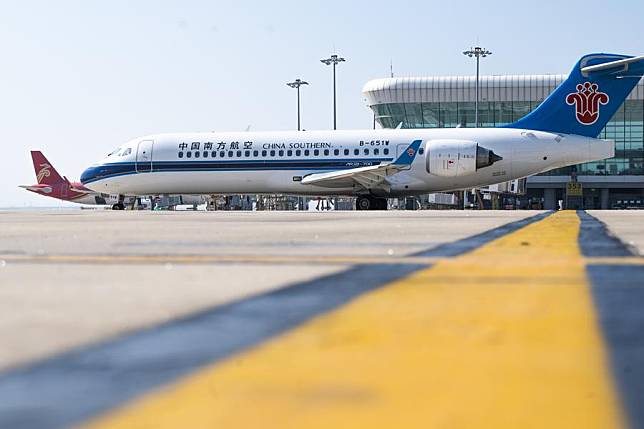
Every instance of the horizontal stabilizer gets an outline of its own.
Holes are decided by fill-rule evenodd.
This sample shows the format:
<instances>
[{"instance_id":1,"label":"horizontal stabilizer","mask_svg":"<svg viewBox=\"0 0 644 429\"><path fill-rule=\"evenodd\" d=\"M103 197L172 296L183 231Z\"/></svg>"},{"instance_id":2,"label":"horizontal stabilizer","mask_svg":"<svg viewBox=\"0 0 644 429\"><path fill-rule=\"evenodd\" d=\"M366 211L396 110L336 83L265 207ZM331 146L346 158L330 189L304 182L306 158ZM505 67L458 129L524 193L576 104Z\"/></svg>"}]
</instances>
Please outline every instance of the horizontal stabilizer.
<instances>
[{"instance_id":1,"label":"horizontal stabilizer","mask_svg":"<svg viewBox=\"0 0 644 429\"><path fill-rule=\"evenodd\" d=\"M595 65L583 67L581 69L582 74L591 75L600 72L615 74L626 74L630 73L641 74L644 69L644 56L637 56Z\"/></svg>"},{"instance_id":2,"label":"horizontal stabilizer","mask_svg":"<svg viewBox=\"0 0 644 429\"><path fill-rule=\"evenodd\" d=\"M79 193L90 194L94 193L94 191L84 187L75 186L74 184L70 183L69 185L69 189L72 191Z\"/></svg>"},{"instance_id":3,"label":"horizontal stabilizer","mask_svg":"<svg viewBox=\"0 0 644 429\"><path fill-rule=\"evenodd\" d=\"M47 194L52 192L52 187L48 185L20 185L18 186L22 188L33 192L41 193L45 193Z\"/></svg>"}]
</instances>

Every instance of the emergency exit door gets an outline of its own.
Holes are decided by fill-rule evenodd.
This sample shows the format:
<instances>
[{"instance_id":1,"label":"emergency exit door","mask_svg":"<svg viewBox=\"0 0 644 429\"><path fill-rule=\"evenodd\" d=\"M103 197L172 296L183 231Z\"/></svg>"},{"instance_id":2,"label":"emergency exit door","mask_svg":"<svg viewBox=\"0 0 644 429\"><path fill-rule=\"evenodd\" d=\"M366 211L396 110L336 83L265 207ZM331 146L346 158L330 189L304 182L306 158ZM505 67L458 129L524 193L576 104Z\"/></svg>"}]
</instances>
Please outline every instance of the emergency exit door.
<instances>
[{"instance_id":1,"label":"emergency exit door","mask_svg":"<svg viewBox=\"0 0 644 429\"><path fill-rule=\"evenodd\" d=\"M136 161L136 172L146 172L152 170L153 140L145 140L138 143Z\"/></svg>"}]
</instances>

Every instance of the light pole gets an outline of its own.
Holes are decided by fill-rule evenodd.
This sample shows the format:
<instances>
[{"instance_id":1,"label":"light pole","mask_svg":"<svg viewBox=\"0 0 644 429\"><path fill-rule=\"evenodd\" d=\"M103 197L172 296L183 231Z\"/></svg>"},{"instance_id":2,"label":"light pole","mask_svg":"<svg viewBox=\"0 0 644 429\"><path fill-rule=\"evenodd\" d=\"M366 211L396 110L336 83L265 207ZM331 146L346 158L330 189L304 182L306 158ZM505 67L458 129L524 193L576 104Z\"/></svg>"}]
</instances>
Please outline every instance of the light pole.
<instances>
[{"instance_id":1,"label":"light pole","mask_svg":"<svg viewBox=\"0 0 644 429\"><path fill-rule=\"evenodd\" d=\"M308 82L302 80L298 78L294 81L286 84L290 87L298 89L297 90L297 117L298 131L302 130L301 129L300 110L300 86L304 85L308 85Z\"/></svg>"},{"instance_id":2,"label":"light pole","mask_svg":"<svg viewBox=\"0 0 644 429\"><path fill-rule=\"evenodd\" d=\"M476 90L475 113L475 127L479 127L478 114L479 90L479 63L480 57L485 57L490 55L493 53L483 48L476 46L467 51L464 51L463 54L469 57L476 57Z\"/></svg>"},{"instance_id":3,"label":"light pole","mask_svg":"<svg viewBox=\"0 0 644 429\"><path fill-rule=\"evenodd\" d=\"M334 130L338 129L337 128L336 113L336 65L341 62L345 62L346 60L340 56L339 58L337 54L333 54L330 58L319 60L323 63L327 65L333 65L333 116Z\"/></svg>"}]
</instances>

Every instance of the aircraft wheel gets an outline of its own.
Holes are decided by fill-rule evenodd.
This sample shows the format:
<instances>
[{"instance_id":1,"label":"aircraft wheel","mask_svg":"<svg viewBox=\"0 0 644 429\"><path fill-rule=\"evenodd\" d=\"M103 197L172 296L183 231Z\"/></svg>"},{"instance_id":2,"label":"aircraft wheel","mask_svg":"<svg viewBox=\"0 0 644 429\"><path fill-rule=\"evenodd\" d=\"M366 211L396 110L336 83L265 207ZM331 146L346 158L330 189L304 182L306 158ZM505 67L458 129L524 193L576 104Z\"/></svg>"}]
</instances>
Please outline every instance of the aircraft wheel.
<instances>
[{"instance_id":1,"label":"aircraft wheel","mask_svg":"<svg viewBox=\"0 0 644 429\"><path fill-rule=\"evenodd\" d=\"M359 211L366 210L370 210L372 209L374 204L372 199L368 197L358 197L356 201L356 210L361 210Z\"/></svg>"},{"instance_id":2,"label":"aircraft wheel","mask_svg":"<svg viewBox=\"0 0 644 429\"><path fill-rule=\"evenodd\" d=\"M112 206L112 210L124 210L125 208L123 204L121 203L117 203Z\"/></svg>"},{"instance_id":3,"label":"aircraft wheel","mask_svg":"<svg viewBox=\"0 0 644 429\"><path fill-rule=\"evenodd\" d=\"M388 206L388 203L386 198L378 198L375 200L376 204L374 205L374 209L377 210L387 210Z\"/></svg>"}]
</instances>

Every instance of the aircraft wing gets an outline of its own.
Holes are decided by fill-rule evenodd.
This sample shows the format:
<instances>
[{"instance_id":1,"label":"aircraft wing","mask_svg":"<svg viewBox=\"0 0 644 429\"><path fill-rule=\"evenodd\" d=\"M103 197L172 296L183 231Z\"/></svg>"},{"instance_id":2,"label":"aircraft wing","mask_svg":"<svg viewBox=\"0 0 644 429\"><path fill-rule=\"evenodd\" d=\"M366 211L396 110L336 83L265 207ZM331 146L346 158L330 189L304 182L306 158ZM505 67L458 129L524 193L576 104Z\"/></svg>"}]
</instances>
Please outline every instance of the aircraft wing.
<instances>
[{"instance_id":1,"label":"aircraft wing","mask_svg":"<svg viewBox=\"0 0 644 429\"><path fill-rule=\"evenodd\" d=\"M382 164L328 172L311 174L303 177L301 183L305 185L313 185L327 187L338 187L349 186L356 184L366 189L378 188L379 187L388 188L387 177L391 176L403 170L408 169L415 158L422 141L420 140L414 140L408 147L397 159L392 162Z\"/></svg>"}]
</instances>

